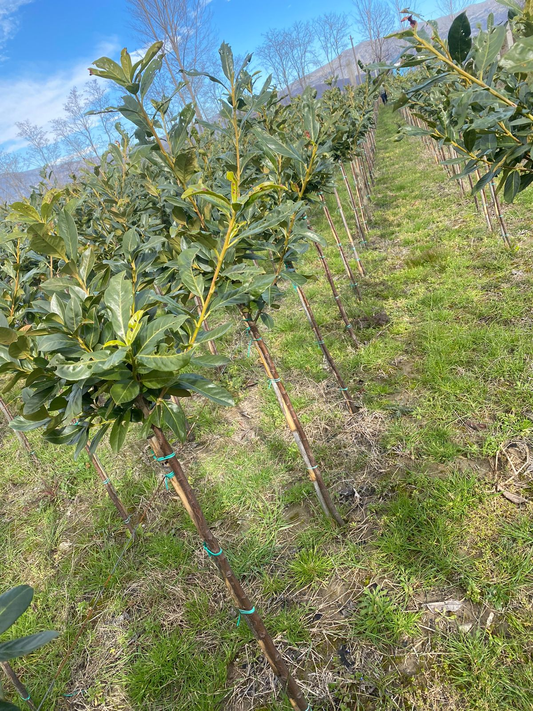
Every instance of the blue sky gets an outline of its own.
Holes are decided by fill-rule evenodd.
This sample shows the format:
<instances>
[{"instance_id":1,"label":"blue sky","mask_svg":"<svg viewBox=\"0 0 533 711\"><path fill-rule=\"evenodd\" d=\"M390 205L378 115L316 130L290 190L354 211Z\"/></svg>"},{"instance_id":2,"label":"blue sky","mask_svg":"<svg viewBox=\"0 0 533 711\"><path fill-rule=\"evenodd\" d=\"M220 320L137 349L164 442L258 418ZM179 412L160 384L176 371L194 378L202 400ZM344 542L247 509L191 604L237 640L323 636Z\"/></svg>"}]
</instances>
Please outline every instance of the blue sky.
<instances>
[{"instance_id":1,"label":"blue sky","mask_svg":"<svg viewBox=\"0 0 533 711\"><path fill-rule=\"evenodd\" d=\"M139 43L130 25L126 0L90 0L86 4L76 0L0 0L0 146L0 150L14 150L24 147L17 137L16 121L26 120L43 125L62 114L62 106L71 87L75 85L81 86L88 78L87 68L93 60L104 54L116 56L124 45L131 50L138 48ZM326 11L351 12L352 0L338 0L332 5L319 0L210 0L219 39L228 41L238 54L253 50L261 41L261 35L267 28L288 26L297 19L311 19ZM430 13L434 0L423 0L420 4Z\"/></svg>"}]
</instances>

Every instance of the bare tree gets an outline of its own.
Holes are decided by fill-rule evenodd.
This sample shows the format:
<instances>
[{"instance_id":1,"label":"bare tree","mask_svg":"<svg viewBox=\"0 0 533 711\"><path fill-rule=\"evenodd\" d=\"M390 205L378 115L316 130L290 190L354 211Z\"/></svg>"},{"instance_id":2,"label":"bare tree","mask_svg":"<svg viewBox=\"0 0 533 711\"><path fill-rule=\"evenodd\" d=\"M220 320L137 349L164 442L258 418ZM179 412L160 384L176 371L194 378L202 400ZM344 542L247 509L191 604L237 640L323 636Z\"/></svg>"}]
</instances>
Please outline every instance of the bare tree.
<instances>
[{"instance_id":1,"label":"bare tree","mask_svg":"<svg viewBox=\"0 0 533 711\"><path fill-rule=\"evenodd\" d=\"M14 152L9 153L0 150L0 203L5 202L10 202L16 199L21 199L26 193L27 186L24 174L24 166L20 155Z\"/></svg>"},{"instance_id":2,"label":"bare tree","mask_svg":"<svg viewBox=\"0 0 533 711\"><path fill-rule=\"evenodd\" d=\"M198 117L202 118L199 96L202 79L187 77L182 71L192 69L205 71L211 66L215 40L212 28L212 18L209 3L204 0L128 0L134 20L134 26L142 38L150 42L160 40L164 42L167 53L164 60L175 88L184 80L185 86L178 94L183 103L187 103L186 95L194 105Z\"/></svg>"},{"instance_id":3,"label":"bare tree","mask_svg":"<svg viewBox=\"0 0 533 711\"><path fill-rule=\"evenodd\" d=\"M298 79L302 92L305 88L306 84L306 76L318 65L318 61L314 45L315 39L312 22L308 21L296 21L287 31L289 43L289 57L295 73Z\"/></svg>"},{"instance_id":4,"label":"bare tree","mask_svg":"<svg viewBox=\"0 0 533 711\"><path fill-rule=\"evenodd\" d=\"M468 0L438 0L436 4L438 9L442 12L443 16L450 16L453 18L457 15L469 4Z\"/></svg>"},{"instance_id":5,"label":"bare tree","mask_svg":"<svg viewBox=\"0 0 533 711\"><path fill-rule=\"evenodd\" d=\"M401 12L404 10L409 10L410 12L419 13L417 0L391 0L394 8L395 15L395 19L397 23L397 27L399 28L406 29L402 23L402 19L406 16Z\"/></svg>"},{"instance_id":6,"label":"bare tree","mask_svg":"<svg viewBox=\"0 0 533 711\"><path fill-rule=\"evenodd\" d=\"M62 141L71 154L76 154L81 160L88 159L99 160L102 144L102 137L99 130L102 123L96 117L87 115L87 111L93 109L92 95L99 91L98 87L91 87L91 93L81 92L77 87L73 87L64 106L65 117L53 120L52 127L58 141ZM95 80L89 85L97 84Z\"/></svg>"},{"instance_id":7,"label":"bare tree","mask_svg":"<svg viewBox=\"0 0 533 711\"><path fill-rule=\"evenodd\" d=\"M326 13L315 19L313 23L314 31L321 49L328 63L333 71L333 64L335 59L338 59L339 71L339 77L342 78L343 74L342 60L340 55L349 45L349 39L350 23L347 15L340 13Z\"/></svg>"},{"instance_id":8,"label":"bare tree","mask_svg":"<svg viewBox=\"0 0 533 711\"><path fill-rule=\"evenodd\" d=\"M387 40L385 40L386 35L394 31L395 27L395 19L392 7L386 0L352 0L354 7L354 17L356 22L358 33L363 39L370 42L372 57L372 61L379 62L386 60Z\"/></svg>"},{"instance_id":9,"label":"bare tree","mask_svg":"<svg viewBox=\"0 0 533 711\"><path fill-rule=\"evenodd\" d=\"M46 166L53 168L58 162L60 158L60 148L57 142L49 134L44 128L32 123L28 120L16 123L18 131L18 137L23 138L28 145L28 152L32 166L40 168Z\"/></svg>"},{"instance_id":10,"label":"bare tree","mask_svg":"<svg viewBox=\"0 0 533 711\"><path fill-rule=\"evenodd\" d=\"M290 87L296 76L291 56L291 40L287 30L269 29L266 33L262 35L264 42L256 49L256 54L268 71L272 73L275 83L280 90L286 88L290 97L292 98Z\"/></svg>"}]
</instances>

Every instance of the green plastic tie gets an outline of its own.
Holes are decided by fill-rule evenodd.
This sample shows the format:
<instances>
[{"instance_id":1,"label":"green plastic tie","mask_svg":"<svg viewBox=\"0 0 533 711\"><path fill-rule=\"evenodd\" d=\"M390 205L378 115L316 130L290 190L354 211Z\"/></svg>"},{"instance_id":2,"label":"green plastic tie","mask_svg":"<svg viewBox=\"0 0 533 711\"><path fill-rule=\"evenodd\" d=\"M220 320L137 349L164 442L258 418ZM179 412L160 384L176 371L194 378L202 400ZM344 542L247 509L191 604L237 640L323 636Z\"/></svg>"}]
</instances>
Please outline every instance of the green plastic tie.
<instances>
[{"instance_id":1,"label":"green plastic tie","mask_svg":"<svg viewBox=\"0 0 533 711\"><path fill-rule=\"evenodd\" d=\"M108 478L106 479L102 482L104 484L102 485L106 485L110 484L111 480Z\"/></svg>"},{"instance_id":2,"label":"green plastic tie","mask_svg":"<svg viewBox=\"0 0 533 711\"><path fill-rule=\"evenodd\" d=\"M174 472L170 472L166 474L164 479L165 481L165 488L168 492L169 488L169 484L168 483L170 479L174 478L175 475Z\"/></svg>"},{"instance_id":3,"label":"green plastic tie","mask_svg":"<svg viewBox=\"0 0 533 711\"><path fill-rule=\"evenodd\" d=\"M309 467L310 470L314 470L314 469L318 468L318 464L314 464L316 465Z\"/></svg>"},{"instance_id":4,"label":"green plastic tie","mask_svg":"<svg viewBox=\"0 0 533 711\"><path fill-rule=\"evenodd\" d=\"M206 543L204 541L203 547L204 549L210 557L216 557L220 556L223 552L223 551L222 547L217 553L212 552L208 547Z\"/></svg>"},{"instance_id":5,"label":"green plastic tie","mask_svg":"<svg viewBox=\"0 0 533 711\"><path fill-rule=\"evenodd\" d=\"M339 389L342 391L347 391L348 389L348 387L340 387Z\"/></svg>"},{"instance_id":6,"label":"green plastic tie","mask_svg":"<svg viewBox=\"0 0 533 711\"><path fill-rule=\"evenodd\" d=\"M31 695L26 696L28 697L22 697L21 695L21 699L24 701L29 701L31 699Z\"/></svg>"},{"instance_id":7,"label":"green plastic tie","mask_svg":"<svg viewBox=\"0 0 533 711\"><path fill-rule=\"evenodd\" d=\"M322 346L320 345L324 345L324 341L322 340L318 340L320 341L316 341L317 345Z\"/></svg>"},{"instance_id":8,"label":"green plastic tie","mask_svg":"<svg viewBox=\"0 0 533 711\"><path fill-rule=\"evenodd\" d=\"M171 459L177 455L175 454L177 453L173 452L169 454L161 457L156 457L154 454L154 459L159 462L167 461L167 460Z\"/></svg>"},{"instance_id":9,"label":"green plastic tie","mask_svg":"<svg viewBox=\"0 0 533 711\"><path fill-rule=\"evenodd\" d=\"M248 345L248 349L247 356L250 357L251 352L251 348L252 342L256 342L264 340L260 337L261 338L251 338Z\"/></svg>"},{"instance_id":10,"label":"green plastic tie","mask_svg":"<svg viewBox=\"0 0 533 711\"><path fill-rule=\"evenodd\" d=\"M270 389L272 385L272 383L276 383L280 382L281 378L269 378L269 383L268 388Z\"/></svg>"},{"instance_id":11,"label":"green plastic tie","mask_svg":"<svg viewBox=\"0 0 533 711\"><path fill-rule=\"evenodd\" d=\"M254 613L255 611L255 606L249 610L245 610L239 609L239 614L237 622L237 627L239 626L242 614L243 615L250 615Z\"/></svg>"}]
</instances>

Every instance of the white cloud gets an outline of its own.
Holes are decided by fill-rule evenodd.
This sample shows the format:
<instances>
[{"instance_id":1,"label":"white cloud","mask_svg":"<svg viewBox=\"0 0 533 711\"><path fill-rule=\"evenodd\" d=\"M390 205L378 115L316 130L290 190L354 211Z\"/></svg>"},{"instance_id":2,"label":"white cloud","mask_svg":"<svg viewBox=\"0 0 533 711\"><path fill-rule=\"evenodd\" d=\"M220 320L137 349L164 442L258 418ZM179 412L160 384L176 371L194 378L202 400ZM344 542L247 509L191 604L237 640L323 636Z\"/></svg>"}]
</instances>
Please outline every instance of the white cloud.
<instances>
[{"instance_id":1,"label":"white cloud","mask_svg":"<svg viewBox=\"0 0 533 711\"><path fill-rule=\"evenodd\" d=\"M17 30L18 26L18 19L16 16L17 11L24 5L30 4L33 0L0 0L0 51L7 41L13 37Z\"/></svg>"},{"instance_id":2,"label":"white cloud","mask_svg":"<svg viewBox=\"0 0 533 711\"><path fill-rule=\"evenodd\" d=\"M27 120L46 128L50 121L63 116L63 107L71 90L75 86L82 87L90 78L88 68L96 58L115 54L120 47L115 40L110 40L99 46L90 58L77 60L68 68L61 68L45 76L29 75L11 79L7 78L0 79L0 95L2 99L0 107L0 149L11 151L21 149L25 144L17 137L18 131L15 123Z\"/></svg>"}]
</instances>

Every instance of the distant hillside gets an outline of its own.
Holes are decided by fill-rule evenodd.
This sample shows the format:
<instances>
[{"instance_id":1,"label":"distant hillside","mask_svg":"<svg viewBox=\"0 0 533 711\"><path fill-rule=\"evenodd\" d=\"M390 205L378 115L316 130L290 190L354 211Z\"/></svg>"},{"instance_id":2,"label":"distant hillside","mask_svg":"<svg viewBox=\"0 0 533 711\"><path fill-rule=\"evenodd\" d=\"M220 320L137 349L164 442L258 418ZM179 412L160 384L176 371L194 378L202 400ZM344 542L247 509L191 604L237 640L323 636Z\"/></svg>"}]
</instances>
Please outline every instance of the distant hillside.
<instances>
[{"instance_id":1,"label":"distant hillside","mask_svg":"<svg viewBox=\"0 0 533 711\"><path fill-rule=\"evenodd\" d=\"M346 50L332 62L322 66L306 76L305 84L316 87L319 97L328 86L325 81L333 75L338 77L337 85L356 84L360 82L364 75L355 63L354 52L351 48ZM41 179L39 170L35 169L10 175L0 175L0 202L11 202L20 197L20 193L27 194L32 186L38 184ZM485 2L469 5L466 9L474 35L477 31L477 24L485 29L488 14L493 12L496 25L505 22L507 18L507 9L495 0L485 0ZM56 182L61 185L68 181L71 174L80 169L80 161L62 163L54 169ZM373 61L371 42L366 41L355 45L355 57L365 65ZM389 60L398 58L402 50L402 43L397 40L387 40L386 52ZM453 16L445 16L437 19L440 35L446 37L453 20ZM301 92L300 84L295 82L290 88L293 95ZM339 77L340 64L342 68L342 73Z\"/></svg>"},{"instance_id":2,"label":"distant hillside","mask_svg":"<svg viewBox=\"0 0 533 711\"><path fill-rule=\"evenodd\" d=\"M324 81L333 75L339 76L338 86L359 83L364 74L358 71L354 58L354 51L350 47L332 62L320 67L306 76L305 80L307 84L316 88L319 96L328 88ZM477 3L467 6L466 11L474 34L478 33L477 25L485 29L488 14L493 13L495 24L503 24L507 19L507 8L500 4L495 0L485 0L485 2ZM374 61L371 44L368 40L355 45L355 57L365 65ZM403 48L402 42L395 40L387 40L386 49L388 60L394 60L398 58ZM453 15L437 18L440 36L446 37L453 20ZM302 90L298 82L291 85L291 94L298 94ZM341 76L338 75L341 64L343 71Z\"/></svg>"},{"instance_id":3,"label":"distant hillside","mask_svg":"<svg viewBox=\"0 0 533 711\"><path fill-rule=\"evenodd\" d=\"M41 169L32 169L26 171L10 173L11 174L0 174L0 204L5 202L9 203L21 198L21 196L29 194L32 187L36 186L43 179L41 175ZM72 174L80 170L82 163L79 159L74 161L66 161L54 167L49 181L51 185L63 185L71 179Z\"/></svg>"}]
</instances>

